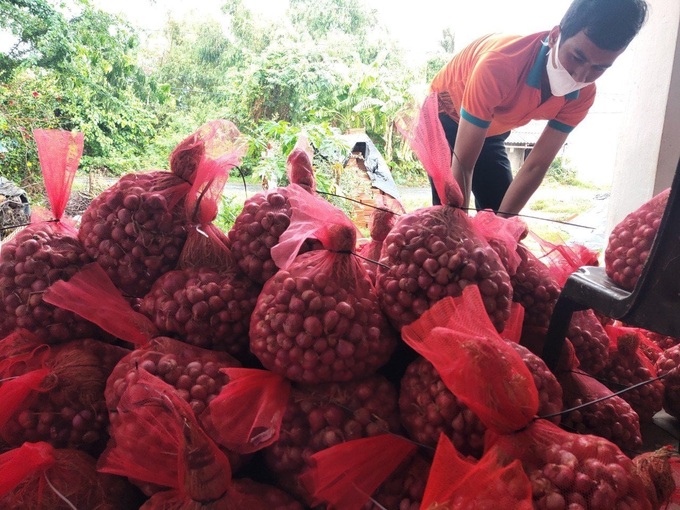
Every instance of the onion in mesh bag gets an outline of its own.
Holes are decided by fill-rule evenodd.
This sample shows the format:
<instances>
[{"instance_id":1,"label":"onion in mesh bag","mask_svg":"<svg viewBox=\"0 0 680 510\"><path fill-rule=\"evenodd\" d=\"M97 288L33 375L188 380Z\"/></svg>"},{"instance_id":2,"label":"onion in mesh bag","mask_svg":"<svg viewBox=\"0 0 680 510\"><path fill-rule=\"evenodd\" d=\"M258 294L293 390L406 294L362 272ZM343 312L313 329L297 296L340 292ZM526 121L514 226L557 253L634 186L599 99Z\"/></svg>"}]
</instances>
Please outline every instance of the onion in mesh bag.
<instances>
[{"instance_id":1,"label":"onion in mesh bag","mask_svg":"<svg viewBox=\"0 0 680 510\"><path fill-rule=\"evenodd\" d=\"M260 291L259 287L239 273L233 272L221 273L208 268L189 268L170 271L159 278L141 302L139 311L151 318L156 327L165 335L175 336L185 342L207 349L225 351L242 361L249 355L249 343L248 330L251 315Z\"/></svg>"},{"instance_id":2,"label":"onion in mesh bag","mask_svg":"<svg viewBox=\"0 0 680 510\"><path fill-rule=\"evenodd\" d=\"M402 379L399 397L399 406L401 421L411 439L419 443L433 447L437 444L440 434L444 434L451 439L458 451L463 455L479 458L483 452L485 428L480 419L446 387L433 365L424 358L420 357L409 365Z\"/></svg>"},{"instance_id":3,"label":"onion in mesh bag","mask_svg":"<svg viewBox=\"0 0 680 510\"><path fill-rule=\"evenodd\" d=\"M647 494L654 508L662 508L669 503L676 489L676 484L673 474L672 458L674 454L672 446L668 445L652 452L644 452L633 457L633 463L636 471L640 477L644 482ZM677 459L675 463L677 467Z\"/></svg>"},{"instance_id":4,"label":"onion in mesh bag","mask_svg":"<svg viewBox=\"0 0 680 510\"><path fill-rule=\"evenodd\" d=\"M99 331L94 325L69 311L43 301L42 297L45 290L53 283L60 280L68 281L82 266L91 261L76 236L76 232L59 225L52 226L48 223L41 223L35 226L30 226L18 233L10 242L3 245L0 257L0 295L5 313L0 316L0 336L8 335L16 328L22 328L31 331L43 341L49 343L55 343L92 336Z\"/></svg>"},{"instance_id":5,"label":"onion in mesh bag","mask_svg":"<svg viewBox=\"0 0 680 510\"><path fill-rule=\"evenodd\" d=\"M399 432L399 424L396 389L385 379L379 376L373 376L362 380L342 383L333 383L300 386L293 389L284 416L279 440L265 450L264 456L266 464L278 478L285 488L296 494L300 494L301 490L294 478L309 466L309 460L312 454L340 443L354 439L374 436L388 432Z\"/></svg>"},{"instance_id":6,"label":"onion in mesh bag","mask_svg":"<svg viewBox=\"0 0 680 510\"><path fill-rule=\"evenodd\" d=\"M646 496L642 481L635 471L632 461L614 444L598 436L571 434L557 429L548 422L534 422L527 432L521 432L519 437L508 437L501 440L507 451L513 451L520 458L532 485L534 508L538 510L568 509L601 510L651 510L652 506Z\"/></svg>"},{"instance_id":7,"label":"onion in mesh bag","mask_svg":"<svg viewBox=\"0 0 680 510\"><path fill-rule=\"evenodd\" d=\"M113 370L106 385L106 401L109 408L115 409L119 400L129 385L135 383L139 378L141 369L158 378L176 389L180 397L188 403L198 418L208 405L219 393L222 387L229 382L225 373L220 372L220 368L235 367L241 365L225 352L210 351L186 344L176 340L164 337L156 337L143 347L133 351L119 361ZM115 412L110 418L116 419Z\"/></svg>"},{"instance_id":8,"label":"onion in mesh bag","mask_svg":"<svg viewBox=\"0 0 680 510\"><path fill-rule=\"evenodd\" d=\"M357 260L351 255L334 254L323 250L300 255L288 270L281 270L265 284L252 315L250 331L251 350L267 368L292 380L311 383L315 382L344 381L369 375L386 363L396 344L396 337L379 308L376 294Z\"/></svg>"},{"instance_id":9,"label":"onion in mesh bag","mask_svg":"<svg viewBox=\"0 0 680 510\"><path fill-rule=\"evenodd\" d=\"M669 414L676 417L680 417L680 370L677 369L680 364L680 345L676 345L663 351L657 360L655 366L658 376L664 376L662 380L664 385L663 408Z\"/></svg>"},{"instance_id":10,"label":"onion in mesh bag","mask_svg":"<svg viewBox=\"0 0 680 510\"><path fill-rule=\"evenodd\" d=\"M377 286L383 309L394 326L400 329L415 320L434 303L448 296L460 296L464 288L471 284L478 285L487 312L497 331L502 331L509 316L512 293L508 274L494 250L483 240L475 235L465 214L458 210L445 205L421 209L400 217L384 242L378 271Z\"/></svg>"},{"instance_id":11,"label":"onion in mesh bag","mask_svg":"<svg viewBox=\"0 0 680 510\"><path fill-rule=\"evenodd\" d=\"M238 138L238 129L229 121L217 120L205 124L175 147L170 157L171 172L154 171L145 173L128 174L93 200L83 215L79 232L79 238L90 256L101 265L118 288L133 297L143 297L159 276L176 267L190 230L196 231L196 225L204 225L210 216L217 213L217 204L222 186L226 183L228 169L235 164L239 150L230 138Z\"/></svg>"},{"instance_id":12,"label":"onion in mesh bag","mask_svg":"<svg viewBox=\"0 0 680 510\"><path fill-rule=\"evenodd\" d=\"M356 228L343 212L321 198L302 192L290 197L295 206L291 225L274 252L278 265L282 268L264 285L251 318L250 335L250 349L266 368L295 381L308 383L351 380L367 376L375 372L388 361L397 343L396 333L391 329L380 308L377 294L358 259L352 254L356 241ZM296 255L300 245L307 238L319 239L325 249Z\"/></svg>"},{"instance_id":13,"label":"onion in mesh bag","mask_svg":"<svg viewBox=\"0 0 680 510\"><path fill-rule=\"evenodd\" d=\"M71 510L75 508L105 510L125 510L140 505L132 488L124 479L96 472L96 460L84 452L72 449L56 449L44 442L32 443L27 442L20 447L0 455L0 471L4 473L0 485L0 507L6 510Z\"/></svg>"},{"instance_id":14,"label":"onion in mesh bag","mask_svg":"<svg viewBox=\"0 0 680 510\"><path fill-rule=\"evenodd\" d=\"M570 409L562 417L560 425L567 430L580 434L592 434L605 438L625 450L635 451L642 446L642 440L639 417L630 405L620 396L616 395L600 382L585 374L574 371L559 373L557 377L563 388L564 409Z\"/></svg>"},{"instance_id":15,"label":"onion in mesh bag","mask_svg":"<svg viewBox=\"0 0 680 510\"><path fill-rule=\"evenodd\" d=\"M79 231L79 238L90 256L101 265L118 288L132 296L143 296L163 273L175 268L179 259L182 248L187 238L187 227L182 206L184 197L191 186L172 173L157 171L124 176L115 184L94 199L83 214Z\"/></svg>"},{"instance_id":16,"label":"onion in mesh bag","mask_svg":"<svg viewBox=\"0 0 680 510\"><path fill-rule=\"evenodd\" d=\"M635 387L619 395L629 403L639 416L641 422L651 422L652 418L663 406L664 385L662 380L656 380L657 374L653 364L643 353L640 349L640 334L637 329L611 326L607 326L606 330L610 337L610 352L608 364L597 376L615 393L625 388ZM636 386L644 381L648 383L641 386Z\"/></svg>"},{"instance_id":17,"label":"onion in mesh bag","mask_svg":"<svg viewBox=\"0 0 680 510\"><path fill-rule=\"evenodd\" d=\"M409 365L401 383L399 402L401 420L409 435L415 442L434 447L442 433L449 437L456 448L462 455L480 458L484 447L484 436L486 428L478 417L447 388L432 364L422 357ZM527 349L513 342L508 342L518 353L531 372L538 391L539 403L539 416L550 415L552 421L559 424L559 416L551 416L562 410L562 389L555 377L542 360Z\"/></svg>"},{"instance_id":18,"label":"onion in mesh bag","mask_svg":"<svg viewBox=\"0 0 680 510\"><path fill-rule=\"evenodd\" d=\"M605 269L608 276L621 287L627 290L632 290L636 284L648 255L657 232L667 203L670 192L670 188L660 193L634 211L630 213L618 224L614 228L610 234L605 252Z\"/></svg>"},{"instance_id":19,"label":"onion in mesh bag","mask_svg":"<svg viewBox=\"0 0 680 510\"><path fill-rule=\"evenodd\" d=\"M45 441L59 448L79 448L95 455L101 452L108 438L107 430L109 418L104 397L106 381L116 363L129 351L91 339L77 340L56 346L41 345L39 341L18 342L7 345L14 337L6 337L2 343L2 356L0 364L0 399L3 403L0 413L0 436L11 446L19 446L25 442Z\"/></svg>"},{"instance_id":20,"label":"onion in mesh bag","mask_svg":"<svg viewBox=\"0 0 680 510\"><path fill-rule=\"evenodd\" d=\"M60 130L35 130L34 134L46 191L50 205L50 211L34 210L31 224L9 240L5 241L0 252L0 299L4 313L0 315L0 338L10 334L16 328L28 329L44 342L57 343L79 338L90 337L99 332L92 324L58 306L54 306L43 301L43 292L52 284L60 280L67 280L90 260L77 238L77 231L64 213L83 148L83 134Z\"/></svg>"}]
</instances>

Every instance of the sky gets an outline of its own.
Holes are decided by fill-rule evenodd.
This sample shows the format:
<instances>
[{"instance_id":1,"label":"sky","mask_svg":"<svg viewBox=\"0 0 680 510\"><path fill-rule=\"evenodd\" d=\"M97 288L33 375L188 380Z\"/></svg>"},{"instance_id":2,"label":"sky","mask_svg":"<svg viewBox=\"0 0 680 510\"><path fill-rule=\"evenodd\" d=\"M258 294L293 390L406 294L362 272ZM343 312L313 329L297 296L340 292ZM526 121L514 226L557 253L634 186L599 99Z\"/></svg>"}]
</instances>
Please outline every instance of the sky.
<instances>
[{"instance_id":1,"label":"sky","mask_svg":"<svg viewBox=\"0 0 680 510\"><path fill-rule=\"evenodd\" d=\"M387 28L413 58L418 60L418 56L436 49L443 29L451 28L456 37L456 44L459 49L477 37L492 32L527 34L549 29L559 23L571 0L417 0L358 0L376 11L379 18L378 22ZM190 13L215 17L219 16L219 7L229 0L201 0L190 2L183 0L97 0L95 4L108 11L122 14L132 22L150 30L160 29L169 15L180 18ZM276 18L284 12L288 4L288 0L244 0L245 6L264 17Z\"/></svg>"}]
</instances>

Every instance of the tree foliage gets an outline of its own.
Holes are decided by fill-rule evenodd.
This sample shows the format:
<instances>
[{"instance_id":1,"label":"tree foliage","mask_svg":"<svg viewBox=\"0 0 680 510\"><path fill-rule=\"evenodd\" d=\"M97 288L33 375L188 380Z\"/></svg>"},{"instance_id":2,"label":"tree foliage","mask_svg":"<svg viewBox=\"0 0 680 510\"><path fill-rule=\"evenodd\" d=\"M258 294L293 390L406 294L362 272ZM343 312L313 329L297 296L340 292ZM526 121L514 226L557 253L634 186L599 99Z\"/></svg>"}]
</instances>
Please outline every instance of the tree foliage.
<instances>
[{"instance_id":1,"label":"tree foliage","mask_svg":"<svg viewBox=\"0 0 680 510\"><path fill-rule=\"evenodd\" d=\"M413 99L412 84L422 83L428 68L410 69L374 11L349 0L291 0L286 15L272 21L253 15L240 0L226 2L220 15L210 19L168 20L163 30L161 46L154 46L126 21L96 8L87 0L5 0L0 3L0 30L13 34L14 44L0 55L0 156L4 172L19 180L30 179L37 167L30 132L36 127L55 127L84 131L86 144L81 167L87 169L102 168L115 173L166 166L169 153L182 138L206 121L221 117L231 119L250 139L251 149L241 170L259 176L268 169L272 177L283 175L286 152L301 131L317 138L317 150L327 137L329 146L339 147L338 134L352 128L364 128L390 163L397 161L404 147L394 143L393 121L400 108ZM447 41L453 46L452 33Z\"/></svg>"}]
</instances>

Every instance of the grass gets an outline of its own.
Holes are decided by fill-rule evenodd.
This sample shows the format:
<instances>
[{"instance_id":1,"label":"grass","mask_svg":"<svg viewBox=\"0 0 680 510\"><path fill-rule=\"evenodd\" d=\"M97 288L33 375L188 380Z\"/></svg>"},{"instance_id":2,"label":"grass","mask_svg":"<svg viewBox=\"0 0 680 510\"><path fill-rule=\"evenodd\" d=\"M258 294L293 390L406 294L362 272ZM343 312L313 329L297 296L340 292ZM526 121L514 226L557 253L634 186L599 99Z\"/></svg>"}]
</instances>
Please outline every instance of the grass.
<instances>
[{"instance_id":1,"label":"grass","mask_svg":"<svg viewBox=\"0 0 680 510\"><path fill-rule=\"evenodd\" d=\"M549 215L553 219L562 221L566 221L588 210L592 204L592 200L588 198L572 198L568 200L558 199L537 199L530 204L530 210Z\"/></svg>"}]
</instances>

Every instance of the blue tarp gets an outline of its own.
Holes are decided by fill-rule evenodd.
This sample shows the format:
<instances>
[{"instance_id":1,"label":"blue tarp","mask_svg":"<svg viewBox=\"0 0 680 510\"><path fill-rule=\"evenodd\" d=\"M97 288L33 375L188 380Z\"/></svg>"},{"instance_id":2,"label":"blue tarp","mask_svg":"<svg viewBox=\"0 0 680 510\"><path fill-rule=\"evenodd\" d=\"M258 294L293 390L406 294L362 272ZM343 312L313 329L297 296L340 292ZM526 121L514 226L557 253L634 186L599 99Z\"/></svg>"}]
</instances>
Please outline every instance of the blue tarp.
<instances>
[{"instance_id":1,"label":"blue tarp","mask_svg":"<svg viewBox=\"0 0 680 510\"><path fill-rule=\"evenodd\" d=\"M366 133L349 133L340 137L347 142L351 149L351 152L362 152L367 173L373 187L380 190L396 199L400 200L400 195L392 177L390 169L380 153ZM346 166L347 160L344 161Z\"/></svg>"}]
</instances>

